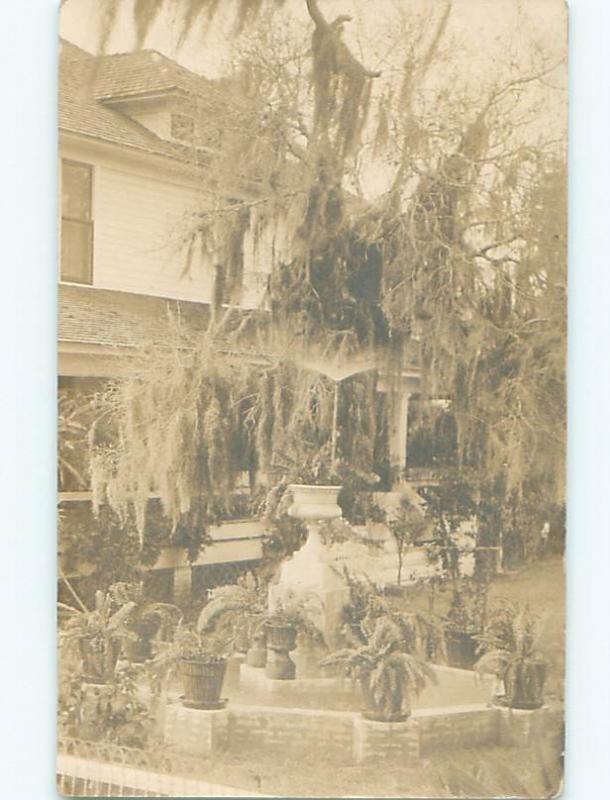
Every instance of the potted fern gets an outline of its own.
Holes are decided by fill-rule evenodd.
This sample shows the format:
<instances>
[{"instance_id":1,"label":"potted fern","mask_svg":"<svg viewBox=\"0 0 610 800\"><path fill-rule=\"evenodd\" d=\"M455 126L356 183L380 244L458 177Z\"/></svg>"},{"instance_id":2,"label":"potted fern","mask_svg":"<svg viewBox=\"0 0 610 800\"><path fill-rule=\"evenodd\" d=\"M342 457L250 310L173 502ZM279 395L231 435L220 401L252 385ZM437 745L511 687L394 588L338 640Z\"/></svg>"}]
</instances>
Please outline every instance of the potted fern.
<instances>
[{"instance_id":1,"label":"potted fern","mask_svg":"<svg viewBox=\"0 0 610 800\"><path fill-rule=\"evenodd\" d=\"M376 619L383 617L391 619L399 628L405 651L415 655L426 661L446 663L447 659L445 644L445 629L441 620L432 613L413 610L400 610L393 608L391 603L371 580L354 576L344 567L344 577L349 589L349 602L343 607L343 633L350 640L355 640L365 645L368 641L372 625Z\"/></svg>"},{"instance_id":2,"label":"potted fern","mask_svg":"<svg viewBox=\"0 0 610 800\"><path fill-rule=\"evenodd\" d=\"M156 656L152 663L152 668L158 677L166 678L175 670L181 678L184 692L181 699L184 706L188 708L212 710L223 708L226 704L226 700L220 699L231 645L229 638L219 633L205 635L195 629L186 628L179 623L172 642L166 644L165 648Z\"/></svg>"},{"instance_id":3,"label":"potted fern","mask_svg":"<svg viewBox=\"0 0 610 800\"><path fill-rule=\"evenodd\" d=\"M129 628L127 623L135 607L133 602L118 604L112 594L98 590L95 594L93 611L85 608L77 609L62 603L58 604L63 613L68 614L68 618L60 633L60 645L65 646L67 651L75 652L80 659L83 680L88 683L105 684L113 679L122 644L127 640L135 640L135 634Z\"/></svg>"},{"instance_id":4,"label":"potted fern","mask_svg":"<svg viewBox=\"0 0 610 800\"><path fill-rule=\"evenodd\" d=\"M463 580L454 587L449 608L445 618L445 637L448 662L452 666L465 669L472 669L475 665L479 648L478 640L485 627L487 612L487 602L488 586L487 582Z\"/></svg>"},{"instance_id":5,"label":"potted fern","mask_svg":"<svg viewBox=\"0 0 610 800\"><path fill-rule=\"evenodd\" d=\"M314 594L298 598L289 596L264 615L263 622L267 640L268 656L266 667L266 674L270 679L289 680L296 678L296 666L288 654L297 647L297 634L301 633L311 641L319 643L323 640L321 631L312 618L317 613L321 611L321 602Z\"/></svg>"},{"instance_id":6,"label":"potted fern","mask_svg":"<svg viewBox=\"0 0 610 800\"><path fill-rule=\"evenodd\" d=\"M543 692L547 671L547 663L538 647L542 630L542 624L540 618L530 612L529 607L521 608L507 602L502 604L491 613L489 621L484 633L478 637L480 647L484 652L476 665L476 669L479 674L491 674L497 679L495 702L516 709L536 709L542 707L544 700Z\"/></svg>"},{"instance_id":7,"label":"potted fern","mask_svg":"<svg viewBox=\"0 0 610 800\"><path fill-rule=\"evenodd\" d=\"M181 615L180 609L175 605L157 602L147 602L144 597L142 585L119 582L109 587L109 593L117 603L122 606L129 602L133 603L133 608L126 622L126 626L135 636L124 639L122 649L124 657L132 663L143 663L153 657L152 647L153 639L162 627L166 629L172 625L176 625Z\"/></svg>"},{"instance_id":8,"label":"potted fern","mask_svg":"<svg viewBox=\"0 0 610 800\"><path fill-rule=\"evenodd\" d=\"M366 719L385 722L397 722L406 720L410 714L412 700L419 695L428 683L436 683L435 673L429 665L412 654L406 652L404 639L399 625L387 616L381 616L363 625L367 640L363 643L355 639L352 647L343 648L332 653L320 662L321 666L341 665L347 676L358 681L362 689L365 705L362 713Z\"/></svg>"},{"instance_id":9,"label":"potted fern","mask_svg":"<svg viewBox=\"0 0 610 800\"><path fill-rule=\"evenodd\" d=\"M242 578L235 584L219 587L211 591L209 601L200 613L196 627L202 633L211 631L227 622L234 633L235 649L238 649L238 643L243 641L242 647L246 646L246 660L249 665L255 667L264 667L266 663L265 633L263 627L263 621L267 608L267 586L255 578L251 573Z\"/></svg>"}]
</instances>

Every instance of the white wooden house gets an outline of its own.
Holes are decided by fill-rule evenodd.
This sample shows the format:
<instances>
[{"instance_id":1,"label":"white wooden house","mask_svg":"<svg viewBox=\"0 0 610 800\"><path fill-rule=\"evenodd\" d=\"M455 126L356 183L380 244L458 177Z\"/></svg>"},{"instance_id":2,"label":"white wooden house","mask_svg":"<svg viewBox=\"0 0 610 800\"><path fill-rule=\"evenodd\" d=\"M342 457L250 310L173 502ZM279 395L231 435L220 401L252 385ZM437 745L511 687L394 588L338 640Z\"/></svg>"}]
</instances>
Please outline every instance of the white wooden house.
<instances>
[{"instance_id":1,"label":"white wooden house","mask_svg":"<svg viewBox=\"0 0 610 800\"><path fill-rule=\"evenodd\" d=\"M162 345L168 333L170 310L195 329L206 322L212 289L212 271L202 256L185 275L185 239L194 214L205 205L205 154L185 145L189 121L183 112L188 91L205 91L208 82L154 51L96 57L63 40L60 53L59 146L60 222L58 352L60 389L85 392L130 369L130 356L143 346ZM261 558L263 527L257 520L244 520L212 529L213 545L206 547L194 565L187 564L184 552L167 547L155 567L184 591L190 584L192 576L216 565L246 566ZM91 502L88 487L69 483L59 487L60 507ZM251 307L259 299L243 292L243 304ZM257 282L244 280L246 289Z\"/></svg>"}]
</instances>

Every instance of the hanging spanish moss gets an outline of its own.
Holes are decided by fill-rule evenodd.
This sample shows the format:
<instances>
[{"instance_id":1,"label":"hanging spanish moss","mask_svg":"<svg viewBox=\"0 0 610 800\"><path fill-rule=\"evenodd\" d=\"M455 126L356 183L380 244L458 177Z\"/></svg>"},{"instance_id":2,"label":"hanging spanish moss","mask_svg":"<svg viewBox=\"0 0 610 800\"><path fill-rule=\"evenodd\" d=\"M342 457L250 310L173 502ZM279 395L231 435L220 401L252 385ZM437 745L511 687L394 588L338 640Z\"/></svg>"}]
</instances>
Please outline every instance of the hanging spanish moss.
<instances>
[{"instance_id":1,"label":"hanging spanish moss","mask_svg":"<svg viewBox=\"0 0 610 800\"><path fill-rule=\"evenodd\" d=\"M268 285L261 305L270 312L259 325L260 353L273 352L272 336L283 337L295 351L317 350L339 356L368 350L383 354L383 368L401 376L407 354L416 354L423 381L423 401L444 397L451 406L452 468L474 473L475 490L520 503L534 489L560 501L563 495L565 288L565 170L552 148L521 146L512 132L522 86L545 78L545 68L511 78L479 98L458 98L450 85L434 96L431 111L418 94L439 52L451 11L450 1L432 18L418 51L415 39L406 50L401 85L385 87L374 96L380 74L356 60L343 38L347 15L328 22L316 0L303 0L313 27L308 54L309 107L287 91L294 74L262 59L244 59L236 77L199 109L210 149L206 175L216 200L196 217L189 251L205 250L205 265L216 270L213 320L216 324L226 305L239 304L246 262L257 265L267 258ZM135 503L141 530L146 499L151 492L158 493L174 526L196 506L204 513L229 494L243 471L254 481L329 452L342 463L379 465L384 411L372 401L375 376L343 382L338 391L333 381L274 354L237 368L210 334L193 349L117 386L113 393L121 448L113 453L99 448L94 470L97 495L119 510ZM371 150L395 166L388 192L372 203L357 192L356 163ZM221 5L215 0L192 0L183 4L184 33L214 18ZM263 7L261 0L241 0L235 4L237 31L250 29ZM139 42L143 41L162 4L152 0L136 4ZM336 409L352 426L336 435ZM254 316L244 316L236 324L242 335ZM114 3L106 0L110 20Z\"/></svg>"},{"instance_id":2,"label":"hanging spanish moss","mask_svg":"<svg viewBox=\"0 0 610 800\"><path fill-rule=\"evenodd\" d=\"M142 546L146 542L147 514L151 498L159 497L164 516L169 520L174 544L182 544L196 553L196 543L183 541L185 531L192 530L203 538L209 525L230 514L232 499L245 480L255 496L258 487L269 487L281 479L308 481L316 473L361 475L361 483L380 480L372 473L377 427L374 373L354 377L339 384L318 372L273 354L246 360L232 355L226 339L214 340L211 328L194 348L190 339L175 348L155 355L154 362L144 360L138 372L109 386L97 402L115 429L114 445L98 439L95 425L90 432L91 480L96 514L108 506L125 525L129 520L138 529ZM333 439L337 445L331 454Z\"/></svg>"}]
</instances>

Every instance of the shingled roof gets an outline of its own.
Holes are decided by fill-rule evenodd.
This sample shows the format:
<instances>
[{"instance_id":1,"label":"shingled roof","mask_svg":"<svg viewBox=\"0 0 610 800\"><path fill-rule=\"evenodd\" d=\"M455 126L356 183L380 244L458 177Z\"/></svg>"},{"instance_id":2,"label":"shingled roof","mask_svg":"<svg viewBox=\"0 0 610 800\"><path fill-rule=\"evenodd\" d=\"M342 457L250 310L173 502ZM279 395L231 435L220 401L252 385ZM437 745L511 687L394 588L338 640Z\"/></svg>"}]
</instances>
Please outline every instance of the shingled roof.
<instances>
[{"instance_id":1,"label":"shingled roof","mask_svg":"<svg viewBox=\"0 0 610 800\"><path fill-rule=\"evenodd\" d=\"M70 284L60 284L58 294L58 339L60 343L81 344L141 351L162 350L172 346L173 341L181 347L193 346L209 326L211 309L209 304L158 297ZM256 333L260 324L267 321L259 316L256 323L252 312L233 308L231 318L224 318L224 327L227 337L226 353L260 359L261 355L260 342ZM239 345L230 341L230 332L240 329ZM246 318L253 323L249 326L243 326Z\"/></svg>"},{"instance_id":2,"label":"shingled roof","mask_svg":"<svg viewBox=\"0 0 610 800\"><path fill-rule=\"evenodd\" d=\"M188 156L184 147L163 139L127 115L109 105L109 100L157 92L179 91L185 93L200 91L211 84L206 79L181 67L155 51L145 51L123 54L95 56L62 39L60 51L59 90L59 130L95 138L111 143L173 158L184 159Z\"/></svg>"},{"instance_id":3,"label":"shingled roof","mask_svg":"<svg viewBox=\"0 0 610 800\"><path fill-rule=\"evenodd\" d=\"M167 345L173 327L180 322L191 335L204 330L209 320L209 307L203 304L82 286L59 284L59 341L116 347L143 348Z\"/></svg>"},{"instance_id":4,"label":"shingled roof","mask_svg":"<svg viewBox=\"0 0 610 800\"><path fill-rule=\"evenodd\" d=\"M199 93L212 87L212 82L201 76L194 73L156 51L146 50L106 56L100 59L95 84L95 94L98 99L108 100L128 98L145 94L179 91L190 94Z\"/></svg>"}]
</instances>

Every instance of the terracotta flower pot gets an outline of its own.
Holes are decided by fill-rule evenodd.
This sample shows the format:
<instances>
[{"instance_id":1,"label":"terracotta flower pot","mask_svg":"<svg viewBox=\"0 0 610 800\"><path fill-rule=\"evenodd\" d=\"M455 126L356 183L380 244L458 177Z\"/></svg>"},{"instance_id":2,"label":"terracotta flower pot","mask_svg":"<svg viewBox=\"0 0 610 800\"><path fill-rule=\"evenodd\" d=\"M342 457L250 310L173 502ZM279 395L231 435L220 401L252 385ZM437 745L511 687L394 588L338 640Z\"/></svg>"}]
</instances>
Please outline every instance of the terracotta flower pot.
<instances>
[{"instance_id":1,"label":"terracotta flower pot","mask_svg":"<svg viewBox=\"0 0 610 800\"><path fill-rule=\"evenodd\" d=\"M291 492L293 502L288 511L288 515L304 520L328 520L342 517L342 511L337 501L341 486L290 484L287 489Z\"/></svg>"},{"instance_id":2,"label":"terracotta flower pot","mask_svg":"<svg viewBox=\"0 0 610 800\"><path fill-rule=\"evenodd\" d=\"M183 683L184 691L182 702L185 707L199 709L218 709L224 707L226 701L220 699L221 692L227 666L227 659L220 659L211 661L200 659L182 659L180 665L180 672Z\"/></svg>"}]
</instances>

